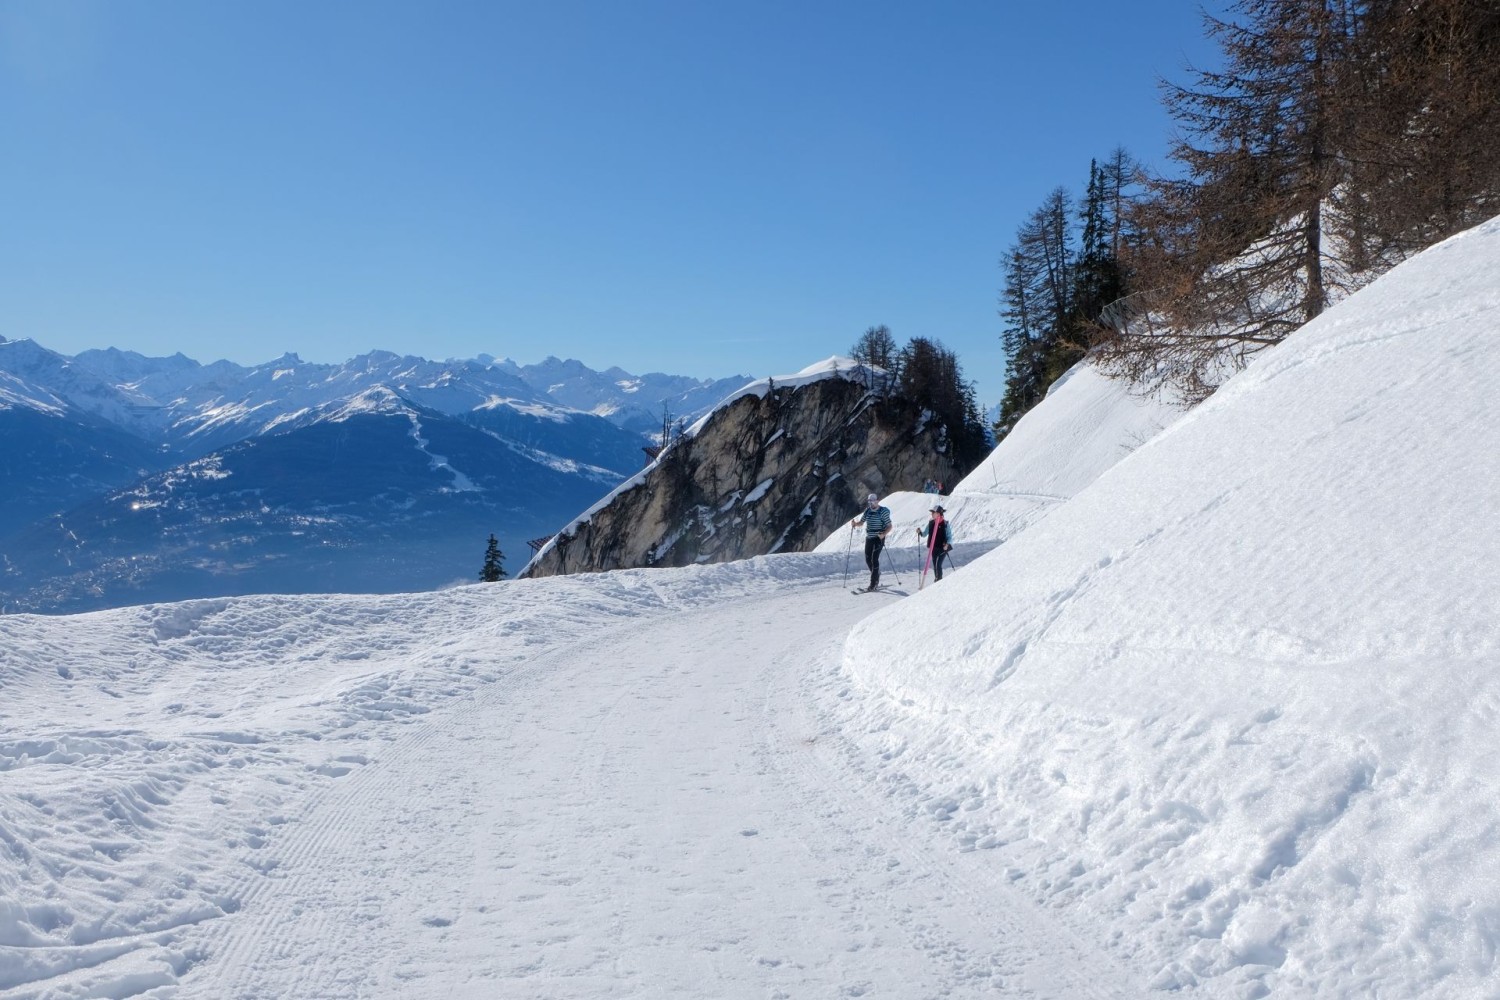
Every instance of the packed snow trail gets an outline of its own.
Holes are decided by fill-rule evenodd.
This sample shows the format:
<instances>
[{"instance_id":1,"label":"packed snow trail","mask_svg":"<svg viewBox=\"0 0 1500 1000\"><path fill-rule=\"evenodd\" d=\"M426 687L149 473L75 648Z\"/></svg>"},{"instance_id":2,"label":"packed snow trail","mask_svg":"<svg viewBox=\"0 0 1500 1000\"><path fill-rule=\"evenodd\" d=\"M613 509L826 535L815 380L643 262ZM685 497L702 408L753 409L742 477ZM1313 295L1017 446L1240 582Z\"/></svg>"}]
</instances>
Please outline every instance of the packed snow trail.
<instances>
[{"instance_id":1,"label":"packed snow trail","mask_svg":"<svg viewBox=\"0 0 1500 1000\"><path fill-rule=\"evenodd\" d=\"M851 624L890 605L851 597L826 558L789 557L765 565L822 566L812 575L747 573L723 596L702 590L685 608L682 571L630 573L635 602L603 614L605 578L567 583L584 614L529 622L524 606L515 615L537 652L428 711L378 719L423 694L369 678L380 707L359 753L330 753L308 794L288 796L259 826L223 917L176 929L171 970L94 982L118 997L175 985L174 996L238 998L471 997L1130 997L1131 977L1010 889L993 854L960 852L907 817L857 768L858 752L843 734L836 653ZM472 665L481 647L454 634L447 639Z\"/></svg>"}]
</instances>

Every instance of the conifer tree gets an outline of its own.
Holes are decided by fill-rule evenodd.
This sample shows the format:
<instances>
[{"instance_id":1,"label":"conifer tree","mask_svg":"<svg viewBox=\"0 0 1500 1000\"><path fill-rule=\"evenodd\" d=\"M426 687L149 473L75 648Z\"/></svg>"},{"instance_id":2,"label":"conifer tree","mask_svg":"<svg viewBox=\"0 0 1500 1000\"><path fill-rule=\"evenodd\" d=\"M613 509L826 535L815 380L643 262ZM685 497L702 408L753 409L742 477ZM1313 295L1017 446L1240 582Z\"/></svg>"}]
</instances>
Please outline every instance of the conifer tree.
<instances>
[{"instance_id":1,"label":"conifer tree","mask_svg":"<svg viewBox=\"0 0 1500 1000\"><path fill-rule=\"evenodd\" d=\"M1082 215L1083 224L1078 258L1074 271L1073 310L1081 327L1097 321L1105 307L1125 294L1125 277L1120 256L1123 233L1122 214L1125 188L1129 185L1129 156L1117 148L1111 162L1103 166L1091 161L1089 183ZM1081 342L1087 339L1081 328L1072 338Z\"/></svg>"},{"instance_id":2,"label":"conifer tree","mask_svg":"<svg viewBox=\"0 0 1500 1000\"><path fill-rule=\"evenodd\" d=\"M893 388L899 376L899 355L894 337L888 327L883 324L866 329L851 350L851 358L869 368L883 370L884 376L872 371L869 375L870 383L867 387L873 391L888 392Z\"/></svg>"},{"instance_id":3,"label":"conifer tree","mask_svg":"<svg viewBox=\"0 0 1500 1000\"><path fill-rule=\"evenodd\" d=\"M1252 355L1277 343L1325 309L1331 295L1352 290L1412 253L1491 216L1500 202L1500 2L1486 0L1234 0L1227 20L1205 15L1205 25L1222 50L1222 69L1196 72L1189 86L1167 86L1165 102L1183 130L1172 151L1180 175L1147 181L1148 193L1115 217L1130 229L1114 246L1128 295L1108 307L1110 330L1094 344L1104 368L1150 390L1170 385L1191 399L1204 397ZM1087 222L1078 270L1088 272L1100 239ZM1096 278L1082 276L1078 296L1086 298Z\"/></svg>"},{"instance_id":4,"label":"conifer tree","mask_svg":"<svg viewBox=\"0 0 1500 1000\"><path fill-rule=\"evenodd\" d=\"M898 388L900 395L929 409L935 418L944 425L954 448L953 457L960 468L970 468L988 452L988 441L971 384L965 381L957 355L937 341L922 337L913 337L898 355L899 379Z\"/></svg>"},{"instance_id":5,"label":"conifer tree","mask_svg":"<svg viewBox=\"0 0 1500 1000\"><path fill-rule=\"evenodd\" d=\"M1127 220L1133 199L1132 191L1136 184L1139 168L1135 160L1123 146L1117 146L1100 168L1100 192L1102 197L1109 254L1118 263L1124 261L1128 236ZM1118 264L1123 280L1124 264Z\"/></svg>"},{"instance_id":6,"label":"conifer tree","mask_svg":"<svg viewBox=\"0 0 1500 1000\"><path fill-rule=\"evenodd\" d=\"M1071 224L1073 212L1071 197L1063 187L1056 188L1022 225L1005 260L1001 315L1006 324L1001 337L1007 353L1006 392L1001 404L1001 412L994 429L997 437L1003 437L1023 414L1043 398L1049 385L1083 354L1083 345L1077 315L1078 256ZM1097 187L1091 170L1091 194Z\"/></svg>"},{"instance_id":7,"label":"conifer tree","mask_svg":"<svg viewBox=\"0 0 1500 1000\"><path fill-rule=\"evenodd\" d=\"M1130 209L1138 169L1129 153L1118 146L1102 164L1091 160L1084 202L1075 218L1071 196L1062 188L1055 189L1022 225L1002 264L1003 281L1000 314L1004 323L1002 341L1007 359L1005 391L993 430L997 438L1004 438L1023 414L1043 399L1050 385L1083 357L1100 332L1102 313L1128 291L1123 250L1131 238Z\"/></svg>"},{"instance_id":8,"label":"conifer tree","mask_svg":"<svg viewBox=\"0 0 1500 1000\"><path fill-rule=\"evenodd\" d=\"M502 566L504 557L495 534L489 536L484 559L484 563L480 575L480 581L489 583L497 582L505 578L507 574Z\"/></svg>"},{"instance_id":9,"label":"conifer tree","mask_svg":"<svg viewBox=\"0 0 1500 1000\"><path fill-rule=\"evenodd\" d=\"M997 438L1004 438L1021 416L1041 399L1046 390L1044 337L1036 302L1036 280L1027 260L1014 245L1003 264L1004 280L1001 315L1005 323L1001 338L1007 361L1005 391L994 430Z\"/></svg>"}]
</instances>

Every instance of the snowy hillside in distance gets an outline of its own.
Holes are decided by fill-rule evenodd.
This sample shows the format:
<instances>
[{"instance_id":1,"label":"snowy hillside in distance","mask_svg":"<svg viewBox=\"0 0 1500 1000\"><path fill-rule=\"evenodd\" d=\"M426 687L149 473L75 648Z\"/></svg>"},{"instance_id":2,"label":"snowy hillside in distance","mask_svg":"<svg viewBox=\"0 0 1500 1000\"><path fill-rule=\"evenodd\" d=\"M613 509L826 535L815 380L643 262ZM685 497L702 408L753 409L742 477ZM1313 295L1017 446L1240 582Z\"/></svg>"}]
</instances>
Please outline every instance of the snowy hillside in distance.
<instances>
[{"instance_id":1,"label":"snowy hillside in distance","mask_svg":"<svg viewBox=\"0 0 1500 1000\"><path fill-rule=\"evenodd\" d=\"M740 375L717 379L698 379L655 372L636 376L617 367L598 372L573 359L563 360L550 356L537 364L520 365L509 359L493 362L494 368L514 375L558 404L607 418L618 425L641 433L659 436L664 407L672 420L684 419L690 422L715 405L726 394L753 380L753 376Z\"/></svg>"},{"instance_id":2,"label":"snowy hillside in distance","mask_svg":"<svg viewBox=\"0 0 1500 1000\"><path fill-rule=\"evenodd\" d=\"M1186 414L1120 395L1081 369L1042 403L984 467L954 489L984 540L939 584L852 595L842 531L822 551L682 569L621 571L385 596L259 596L147 606L66 617L0 615L0 1000L106 997L531 998L949 997L1467 1000L1500 996L1500 536L1492 522L1500 486L1500 339L1500 219L1430 249L1336 306ZM1040 507L985 521L1028 493Z\"/></svg>"}]
</instances>

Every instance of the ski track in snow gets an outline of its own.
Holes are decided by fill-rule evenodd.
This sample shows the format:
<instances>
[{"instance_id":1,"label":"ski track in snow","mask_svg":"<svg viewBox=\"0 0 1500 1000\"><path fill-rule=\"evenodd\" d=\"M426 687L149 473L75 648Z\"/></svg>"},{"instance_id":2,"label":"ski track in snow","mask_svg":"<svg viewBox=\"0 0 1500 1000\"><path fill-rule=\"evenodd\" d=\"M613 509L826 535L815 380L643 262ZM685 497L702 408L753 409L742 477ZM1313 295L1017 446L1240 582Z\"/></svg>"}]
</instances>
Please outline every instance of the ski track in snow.
<instances>
[{"instance_id":1,"label":"ski track in snow","mask_svg":"<svg viewBox=\"0 0 1500 1000\"><path fill-rule=\"evenodd\" d=\"M215 675L248 715L237 728L200 734L239 763L211 781L184 776L158 821L189 857L161 858L199 869L206 899L170 927L70 953L52 972L0 987L4 999L97 996L253 998L458 997L1127 997L1129 977L1009 886L994 852L961 853L901 812L840 728L847 713L834 655L852 623L887 606L849 596L826 558L817 574L691 589L648 573L567 582L549 612L533 597L508 621L504 604L452 609L402 649L371 598L349 633L367 633L372 657L391 660L299 684L278 668ZM148 608L156 641L246 661L288 645L275 635L273 598ZM265 711L278 702L341 712L326 728L267 730L295 718ZM234 865L210 858L226 831L225 808L246 828L227 842ZM302 655L352 655L345 635ZM476 633L514 642L473 641L455 624L468 616Z\"/></svg>"},{"instance_id":2,"label":"ski track in snow","mask_svg":"<svg viewBox=\"0 0 1500 1000\"><path fill-rule=\"evenodd\" d=\"M840 790L849 779L836 757L816 754L816 734L831 724L810 714L790 680L807 668L805 650L833 639L868 609L837 607L802 593L767 595L751 610L741 603L634 622L548 654L503 685L487 687L389 749L392 766L363 772L323 801L281 852L291 885L273 885L264 910L218 964L230 976L210 979L208 993L276 997L292 982L318 996L446 996L456 987L492 995L609 996L792 995L813 985L822 996L963 996L991 989L1015 996L1113 996L1084 975L1084 953L1058 962L1051 937L1038 935L1030 905L965 856L920 847L921 841L868 823L870 804ZM613 663L613 651L656 632L671 638L662 660ZM372 800L391 803L356 839L343 836ZM429 798L458 802L459 810L422 807ZM414 933L430 938L417 949L403 946Z\"/></svg>"}]
</instances>

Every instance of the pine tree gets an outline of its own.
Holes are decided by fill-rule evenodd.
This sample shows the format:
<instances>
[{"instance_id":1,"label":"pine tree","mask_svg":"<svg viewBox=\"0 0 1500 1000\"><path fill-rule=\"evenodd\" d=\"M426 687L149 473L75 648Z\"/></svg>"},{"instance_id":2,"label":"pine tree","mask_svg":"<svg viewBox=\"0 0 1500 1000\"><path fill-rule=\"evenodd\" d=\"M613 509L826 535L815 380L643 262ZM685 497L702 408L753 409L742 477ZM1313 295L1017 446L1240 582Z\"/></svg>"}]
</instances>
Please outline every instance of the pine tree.
<instances>
[{"instance_id":1,"label":"pine tree","mask_svg":"<svg viewBox=\"0 0 1500 1000\"><path fill-rule=\"evenodd\" d=\"M899 376L899 354L894 337L888 327L883 324L866 329L851 349L851 358L868 368L882 370L884 375L872 371L867 374L869 390L884 393L889 392L894 386Z\"/></svg>"},{"instance_id":2,"label":"pine tree","mask_svg":"<svg viewBox=\"0 0 1500 1000\"><path fill-rule=\"evenodd\" d=\"M1071 227L1072 201L1066 189L1057 187L1020 228L1003 266L1005 272L1001 314L1006 324L1001 337L1007 356L1006 390L994 432L1001 439L1022 415L1044 397L1048 386L1084 353L1076 313L1077 256Z\"/></svg>"},{"instance_id":3,"label":"pine tree","mask_svg":"<svg viewBox=\"0 0 1500 1000\"><path fill-rule=\"evenodd\" d=\"M1073 333L1072 339L1082 342L1088 339L1085 328L1098 320L1105 307L1125 294L1126 286L1119 250L1123 241L1122 212L1125 188L1129 183L1129 156L1121 149L1116 149L1112 163L1101 166L1091 161L1089 185L1081 218L1083 225L1078 258L1074 271L1073 307L1080 329Z\"/></svg>"},{"instance_id":4,"label":"pine tree","mask_svg":"<svg viewBox=\"0 0 1500 1000\"><path fill-rule=\"evenodd\" d=\"M504 557L495 535L491 534L488 539L483 566L480 575L480 581L489 583L498 582L507 576L503 566Z\"/></svg>"},{"instance_id":5,"label":"pine tree","mask_svg":"<svg viewBox=\"0 0 1500 1000\"><path fill-rule=\"evenodd\" d=\"M965 380L957 355L938 341L914 336L900 352L898 359L900 374L898 389L901 396L930 410L936 420L946 428L948 437L953 444L953 457L959 468L973 468L990 449L972 385Z\"/></svg>"}]
</instances>

